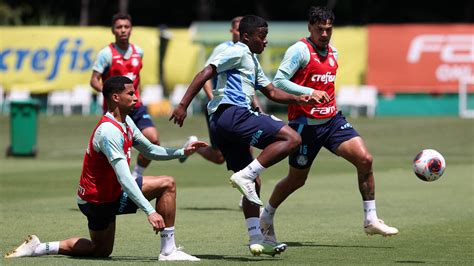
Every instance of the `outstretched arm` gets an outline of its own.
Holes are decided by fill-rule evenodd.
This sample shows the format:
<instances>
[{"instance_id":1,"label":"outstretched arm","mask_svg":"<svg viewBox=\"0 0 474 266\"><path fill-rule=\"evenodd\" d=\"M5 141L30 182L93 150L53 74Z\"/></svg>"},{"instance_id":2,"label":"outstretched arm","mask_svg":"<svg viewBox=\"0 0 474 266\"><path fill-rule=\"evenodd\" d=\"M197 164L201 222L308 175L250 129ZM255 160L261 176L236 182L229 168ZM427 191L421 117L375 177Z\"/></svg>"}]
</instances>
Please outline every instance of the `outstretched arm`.
<instances>
[{"instance_id":1,"label":"outstretched arm","mask_svg":"<svg viewBox=\"0 0 474 266\"><path fill-rule=\"evenodd\" d=\"M295 95L287 93L284 91L275 87L271 83L268 85L260 89L263 94L268 98L278 103L287 104L314 104L318 102L322 102L325 101L325 97L321 97L317 98L311 95Z\"/></svg>"},{"instance_id":2,"label":"outstretched arm","mask_svg":"<svg viewBox=\"0 0 474 266\"><path fill-rule=\"evenodd\" d=\"M189 105L193 99L197 94L203 86L205 82L213 77L217 74L216 69L214 65L208 65L201 71L196 75L191 83L188 88L180 103L176 107L173 112L169 120L173 120L174 123L182 127L184 121L187 115L187 109Z\"/></svg>"},{"instance_id":3,"label":"outstretched arm","mask_svg":"<svg viewBox=\"0 0 474 266\"><path fill-rule=\"evenodd\" d=\"M169 160L179 158L186 157L194 153L199 148L208 146L208 144L204 142L200 141L193 142L188 146L184 148L168 148L153 144L145 137L141 135L138 136L134 140L134 147L142 154L147 158L151 160Z\"/></svg>"}]
</instances>

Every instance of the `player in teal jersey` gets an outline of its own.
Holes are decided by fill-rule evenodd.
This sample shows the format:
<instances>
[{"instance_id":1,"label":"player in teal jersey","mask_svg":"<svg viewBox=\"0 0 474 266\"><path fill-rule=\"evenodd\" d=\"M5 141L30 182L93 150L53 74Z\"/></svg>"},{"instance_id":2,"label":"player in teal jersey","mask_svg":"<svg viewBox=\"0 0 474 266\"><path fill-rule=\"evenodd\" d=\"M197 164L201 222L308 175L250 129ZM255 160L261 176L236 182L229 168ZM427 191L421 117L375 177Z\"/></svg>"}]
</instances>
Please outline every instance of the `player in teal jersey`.
<instances>
[{"instance_id":1,"label":"player in teal jersey","mask_svg":"<svg viewBox=\"0 0 474 266\"><path fill-rule=\"evenodd\" d=\"M289 125L301 135L302 142L298 150L289 156L289 174L277 184L261 215L261 227L266 240L276 241L273 219L277 207L292 193L304 185L309 173L311 166L319 151L323 147L351 163L356 167L358 178L359 190L363 200L364 216L364 230L368 235L377 234L388 236L397 234L398 230L385 224L377 217L375 205L375 183L372 165L372 157L363 140L352 126L341 113L337 111L335 99L335 79L338 66L337 61L338 54L336 50L330 43L333 27L334 15L332 11L324 7L311 7L309 11L308 29L310 33L310 37L302 39L293 45L289 47L275 76L274 84L288 92L296 95L318 93L324 91L330 96L330 101L303 106L290 105L288 112Z\"/></svg>"},{"instance_id":2,"label":"player in teal jersey","mask_svg":"<svg viewBox=\"0 0 474 266\"><path fill-rule=\"evenodd\" d=\"M259 219L259 207L262 203L259 197L260 185L256 180L261 172L288 156L300 144L300 139L296 132L276 117L251 110L251 102L256 90L260 90L265 96L274 101L281 103L310 104L314 102L327 100L327 97L317 97L305 95L294 96L277 89L273 86L264 73L256 55L263 52L267 43L268 25L266 21L259 16L247 15L242 18L239 28L240 36L240 41L221 52L201 71L196 75L179 104L174 110L170 119L181 127L187 115L186 110L205 82L217 76L217 82L213 89L213 97L207 107L210 117L210 128L211 136L223 154L227 164L228 169L233 171L230 181L245 197L243 204L243 213L246 220L250 252L254 255L266 254L275 255L285 250L286 244L265 241L260 230ZM255 160L249 150L251 146L256 147L263 150Z\"/></svg>"},{"instance_id":3,"label":"player in teal jersey","mask_svg":"<svg viewBox=\"0 0 474 266\"><path fill-rule=\"evenodd\" d=\"M185 148L178 149L166 148L152 144L140 131L128 115L132 111L137 100L131 80L123 76L113 76L104 83L103 91L104 97L107 102L108 110L102 117L92 134L84 159L83 169L77 194L77 202L80 210L87 218L90 235L90 239L75 237L60 241L48 242L41 242L36 235L29 235L24 243L4 256L10 258L59 254L80 257L108 257L112 253L114 244L116 223L116 215L135 213L138 207L143 210L153 230L161 235L161 248L158 260L175 260L198 261L199 259L183 252L176 247L174 236L174 227L176 207L176 185L173 177L167 176L144 176L137 179L133 178L129 168L132 145L149 158L155 160L168 160L190 155L197 149L208 144L201 142L194 142ZM151 206L149 200L156 199L155 207Z\"/></svg>"}]
</instances>

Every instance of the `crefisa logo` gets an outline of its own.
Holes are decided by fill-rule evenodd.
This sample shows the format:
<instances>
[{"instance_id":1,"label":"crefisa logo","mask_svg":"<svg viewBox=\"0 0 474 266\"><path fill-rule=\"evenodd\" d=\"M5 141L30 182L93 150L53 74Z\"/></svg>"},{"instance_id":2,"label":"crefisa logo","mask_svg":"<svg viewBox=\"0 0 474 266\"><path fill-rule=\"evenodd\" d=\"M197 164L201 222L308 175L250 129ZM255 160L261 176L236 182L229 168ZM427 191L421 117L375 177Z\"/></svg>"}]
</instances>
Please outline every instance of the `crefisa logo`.
<instances>
[{"instance_id":1,"label":"crefisa logo","mask_svg":"<svg viewBox=\"0 0 474 266\"><path fill-rule=\"evenodd\" d=\"M22 71L26 68L30 68L34 72L44 73L46 81L52 81L57 77L59 70L63 64L68 64L68 70L72 72L83 72L91 70L93 62L94 50L83 46L83 40L80 38L60 38L53 49L43 48L34 49L17 47L13 48L7 47L1 50L0 51L0 72L9 73Z\"/></svg>"}]
</instances>

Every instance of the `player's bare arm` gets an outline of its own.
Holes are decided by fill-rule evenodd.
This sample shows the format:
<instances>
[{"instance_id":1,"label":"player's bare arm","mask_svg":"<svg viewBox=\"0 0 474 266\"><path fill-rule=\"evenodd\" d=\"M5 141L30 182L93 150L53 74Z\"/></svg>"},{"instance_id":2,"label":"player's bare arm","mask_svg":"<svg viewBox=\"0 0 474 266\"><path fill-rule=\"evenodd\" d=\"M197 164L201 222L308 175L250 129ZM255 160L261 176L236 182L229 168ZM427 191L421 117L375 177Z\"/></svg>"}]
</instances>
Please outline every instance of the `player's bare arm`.
<instances>
[{"instance_id":1,"label":"player's bare arm","mask_svg":"<svg viewBox=\"0 0 474 266\"><path fill-rule=\"evenodd\" d=\"M91 87L92 87L98 92L102 92L102 88L103 86L101 80L101 73L97 72L98 71L93 71L92 74L90 82Z\"/></svg>"},{"instance_id":2,"label":"player's bare arm","mask_svg":"<svg viewBox=\"0 0 474 266\"><path fill-rule=\"evenodd\" d=\"M172 121L182 127L184 121L187 115L187 109L189 105L193 99L197 94L203 86L205 82L212 78L217 74L215 66L211 65L208 65L196 75L187 90L181 101L178 105L174 110L168 121L174 120Z\"/></svg>"}]
</instances>

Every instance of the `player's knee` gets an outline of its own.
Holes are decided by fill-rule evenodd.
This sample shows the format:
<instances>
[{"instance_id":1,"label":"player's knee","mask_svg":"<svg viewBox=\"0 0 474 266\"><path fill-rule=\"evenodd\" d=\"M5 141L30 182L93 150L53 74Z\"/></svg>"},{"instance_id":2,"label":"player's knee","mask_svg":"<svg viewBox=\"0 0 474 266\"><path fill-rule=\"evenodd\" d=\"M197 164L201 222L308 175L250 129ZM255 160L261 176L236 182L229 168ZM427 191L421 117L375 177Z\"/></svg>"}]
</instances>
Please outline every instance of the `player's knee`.
<instances>
[{"instance_id":1,"label":"player's knee","mask_svg":"<svg viewBox=\"0 0 474 266\"><path fill-rule=\"evenodd\" d=\"M149 139L150 142L156 145L160 145L160 142L158 138L157 137L153 137Z\"/></svg>"},{"instance_id":2,"label":"player's knee","mask_svg":"<svg viewBox=\"0 0 474 266\"><path fill-rule=\"evenodd\" d=\"M371 154L370 153L366 153L361 156L360 155L359 161L359 165L366 169L370 169L372 168L373 158Z\"/></svg>"},{"instance_id":3,"label":"player's knee","mask_svg":"<svg viewBox=\"0 0 474 266\"><path fill-rule=\"evenodd\" d=\"M225 158L221 155L217 155L214 159L214 163L219 164L219 165L224 163L225 162Z\"/></svg>"},{"instance_id":4,"label":"player's knee","mask_svg":"<svg viewBox=\"0 0 474 266\"><path fill-rule=\"evenodd\" d=\"M112 254L113 248L101 247L96 246L96 248L94 250L93 255L94 257L105 258L109 257Z\"/></svg>"},{"instance_id":5,"label":"player's knee","mask_svg":"<svg viewBox=\"0 0 474 266\"><path fill-rule=\"evenodd\" d=\"M287 184L286 182L285 186L290 185L288 186L292 186L293 190L296 190L304 186L306 182L307 178L307 174L306 176L301 175L297 175L293 174L294 175L290 175L286 178L287 180Z\"/></svg>"},{"instance_id":6,"label":"player's knee","mask_svg":"<svg viewBox=\"0 0 474 266\"><path fill-rule=\"evenodd\" d=\"M289 139L288 142L288 146L292 152L296 151L296 149L301 145L302 139L301 141L301 136L298 134L291 134Z\"/></svg>"},{"instance_id":7,"label":"player's knee","mask_svg":"<svg viewBox=\"0 0 474 266\"><path fill-rule=\"evenodd\" d=\"M176 190L176 186L175 179L171 176L164 176L162 181L162 185L161 189L165 189L166 191L175 192Z\"/></svg>"}]
</instances>

